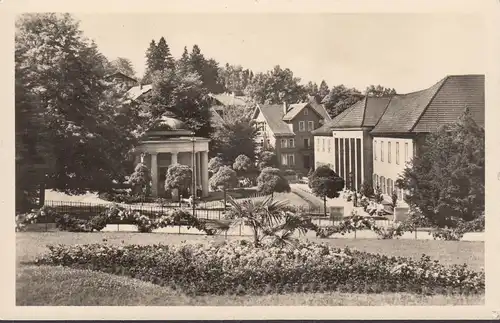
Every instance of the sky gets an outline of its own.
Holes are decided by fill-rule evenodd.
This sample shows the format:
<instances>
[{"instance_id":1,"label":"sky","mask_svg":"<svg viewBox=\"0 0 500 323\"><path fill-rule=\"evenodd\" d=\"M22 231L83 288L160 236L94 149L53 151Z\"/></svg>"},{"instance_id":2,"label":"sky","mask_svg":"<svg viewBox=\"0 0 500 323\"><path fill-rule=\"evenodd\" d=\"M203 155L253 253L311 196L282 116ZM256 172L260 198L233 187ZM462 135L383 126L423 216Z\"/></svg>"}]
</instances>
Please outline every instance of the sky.
<instances>
[{"instance_id":1,"label":"sky","mask_svg":"<svg viewBox=\"0 0 500 323\"><path fill-rule=\"evenodd\" d=\"M362 90L372 83L396 89L398 93L408 93L431 86L447 75L456 74L485 74L487 68L485 23L481 16L470 14L376 14L337 14L333 13L315 14L279 13L187 14L156 14L132 13L109 14L75 14L85 35L96 42L101 52L109 58L124 57L131 60L138 75L142 77L145 66L145 53L151 41L164 36L174 57L179 58L185 45L190 50L196 43L206 57L213 58L222 65L228 63L242 66L257 72L264 72L276 65L291 69L296 77L300 77L303 83L326 81L329 86L342 84Z\"/></svg>"}]
</instances>

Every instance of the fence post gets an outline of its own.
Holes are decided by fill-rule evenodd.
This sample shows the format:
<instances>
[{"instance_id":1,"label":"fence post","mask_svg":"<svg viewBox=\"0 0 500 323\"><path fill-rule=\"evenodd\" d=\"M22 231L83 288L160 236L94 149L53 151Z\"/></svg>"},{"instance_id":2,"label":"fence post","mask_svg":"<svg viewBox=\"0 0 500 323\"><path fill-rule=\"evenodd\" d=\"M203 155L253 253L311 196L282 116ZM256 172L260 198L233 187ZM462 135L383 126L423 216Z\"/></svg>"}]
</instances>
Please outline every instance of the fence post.
<instances>
[{"instance_id":1,"label":"fence post","mask_svg":"<svg viewBox=\"0 0 500 323\"><path fill-rule=\"evenodd\" d=\"M418 239L417 236L417 225L415 225L415 239L417 240Z\"/></svg>"},{"instance_id":2,"label":"fence post","mask_svg":"<svg viewBox=\"0 0 500 323\"><path fill-rule=\"evenodd\" d=\"M239 235L242 236L242 226L240 222L239 227Z\"/></svg>"}]
</instances>

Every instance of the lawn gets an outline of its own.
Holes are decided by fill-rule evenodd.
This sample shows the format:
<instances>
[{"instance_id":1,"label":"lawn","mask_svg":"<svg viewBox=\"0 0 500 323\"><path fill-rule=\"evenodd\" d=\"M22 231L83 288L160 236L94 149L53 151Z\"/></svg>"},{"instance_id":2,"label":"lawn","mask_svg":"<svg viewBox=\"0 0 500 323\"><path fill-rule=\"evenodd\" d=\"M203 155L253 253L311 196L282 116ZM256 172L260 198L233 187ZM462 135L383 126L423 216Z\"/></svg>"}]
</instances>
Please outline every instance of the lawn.
<instances>
[{"instance_id":1,"label":"lawn","mask_svg":"<svg viewBox=\"0 0 500 323\"><path fill-rule=\"evenodd\" d=\"M484 304L484 295L468 296L445 296L441 295L425 296L401 293L371 294L333 293L317 293L311 294L305 293L277 294L261 296L187 296L170 289L135 279L108 274L83 270L77 270L60 267L28 266L18 268L16 280L16 306L173 306L177 305L188 306L196 305L201 306L307 306L344 306L397 305L477 305Z\"/></svg>"},{"instance_id":2,"label":"lawn","mask_svg":"<svg viewBox=\"0 0 500 323\"><path fill-rule=\"evenodd\" d=\"M203 305L207 306L224 305L243 306L248 305L274 305L305 306L310 305L327 306L340 305L344 306L385 305L477 305L484 304L484 295L474 296L449 296L441 295L427 296L404 293L361 294L333 292L327 293L306 293L274 294L262 296L189 296L170 289L131 278L84 270L78 270L60 267L34 266L26 263L31 262L39 255L47 251L46 244L80 244L103 243L116 245L129 244L149 245L153 244L206 243L212 240L224 240L224 236L185 235L153 233L110 232L88 233L50 232L17 232L16 238L17 273L16 296L18 306L25 305L69 306L73 305L92 306L125 306L134 305L138 306ZM446 265L467 263L473 270L480 270L484 265L484 242L416 240L336 239L309 239L334 245L338 247L348 247L373 253L418 258L424 253ZM242 239L246 237L232 236L227 239Z\"/></svg>"}]
</instances>

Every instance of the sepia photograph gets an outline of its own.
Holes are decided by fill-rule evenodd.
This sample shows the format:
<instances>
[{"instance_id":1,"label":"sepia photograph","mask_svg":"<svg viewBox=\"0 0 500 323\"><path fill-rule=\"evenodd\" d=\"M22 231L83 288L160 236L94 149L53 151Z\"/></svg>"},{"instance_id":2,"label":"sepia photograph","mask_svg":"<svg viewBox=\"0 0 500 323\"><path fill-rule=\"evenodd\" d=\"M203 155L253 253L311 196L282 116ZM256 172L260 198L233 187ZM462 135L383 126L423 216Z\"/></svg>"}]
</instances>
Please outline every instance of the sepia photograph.
<instances>
[{"instance_id":1,"label":"sepia photograph","mask_svg":"<svg viewBox=\"0 0 500 323\"><path fill-rule=\"evenodd\" d=\"M486 21L478 13L307 13L287 12L255 13L121 12L23 12L14 17L15 139L15 306L450 306L485 306L485 83L487 79Z\"/></svg>"}]
</instances>

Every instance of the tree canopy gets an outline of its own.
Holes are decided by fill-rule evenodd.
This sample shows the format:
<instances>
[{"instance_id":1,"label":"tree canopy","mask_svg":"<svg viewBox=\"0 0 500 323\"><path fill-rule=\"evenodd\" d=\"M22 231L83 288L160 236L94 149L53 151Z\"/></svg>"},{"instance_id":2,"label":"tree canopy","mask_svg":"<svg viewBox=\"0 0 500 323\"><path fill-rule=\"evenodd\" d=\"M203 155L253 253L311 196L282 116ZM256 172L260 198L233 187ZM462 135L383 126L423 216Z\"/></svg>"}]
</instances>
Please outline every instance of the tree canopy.
<instances>
[{"instance_id":1,"label":"tree canopy","mask_svg":"<svg viewBox=\"0 0 500 323\"><path fill-rule=\"evenodd\" d=\"M233 168L240 176L244 176L250 172L254 169L254 164L251 159L247 156L242 154L238 156L235 160L233 164Z\"/></svg>"},{"instance_id":2,"label":"tree canopy","mask_svg":"<svg viewBox=\"0 0 500 323\"><path fill-rule=\"evenodd\" d=\"M216 157L211 158L208 164L208 171L213 174L217 173L222 166L224 166L224 163L221 157L216 156Z\"/></svg>"},{"instance_id":3,"label":"tree canopy","mask_svg":"<svg viewBox=\"0 0 500 323\"><path fill-rule=\"evenodd\" d=\"M324 212L326 217L326 198L335 198L340 196L339 192L343 190L345 184L343 179L339 176L327 165L322 165L317 167L314 171L309 177L309 186L311 189L313 194L323 199L324 203Z\"/></svg>"},{"instance_id":4,"label":"tree canopy","mask_svg":"<svg viewBox=\"0 0 500 323\"><path fill-rule=\"evenodd\" d=\"M185 165L177 164L173 164L168 167L165 180L165 189L175 189L182 190L189 189L192 184L192 170L189 166Z\"/></svg>"},{"instance_id":5,"label":"tree canopy","mask_svg":"<svg viewBox=\"0 0 500 323\"><path fill-rule=\"evenodd\" d=\"M278 159L276 155L277 154L272 151L264 150L259 154L258 163L258 167L261 172L264 168L271 167L277 167L279 166Z\"/></svg>"},{"instance_id":6,"label":"tree canopy","mask_svg":"<svg viewBox=\"0 0 500 323\"><path fill-rule=\"evenodd\" d=\"M485 202L485 153L484 149L485 141L485 135L484 130L476 124L467 109L456 123L442 126L437 132L429 134L422 148L413 159L396 183L397 186L407 191L406 200L414 210L420 213L437 226L454 226L461 221L470 221L476 219L484 212Z\"/></svg>"},{"instance_id":7,"label":"tree canopy","mask_svg":"<svg viewBox=\"0 0 500 323\"><path fill-rule=\"evenodd\" d=\"M261 172L257 179L258 191L263 193L267 195L270 194L272 195L275 192L280 193L287 192L291 191L288 181L283 175L280 169L269 167L265 167Z\"/></svg>"},{"instance_id":8,"label":"tree canopy","mask_svg":"<svg viewBox=\"0 0 500 323\"><path fill-rule=\"evenodd\" d=\"M136 195L149 196L151 192L151 175L150 171L146 165L142 163L138 163L135 168L134 171L129 178L128 181L132 188L133 193Z\"/></svg>"},{"instance_id":9,"label":"tree canopy","mask_svg":"<svg viewBox=\"0 0 500 323\"><path fill-rule=\"evenodd\" d=\"M129 152L135 145L140 134L139 126L142 122L136 111L125 105L123 89L103 79L109 73L109 62L98 50L96 45L84 37L76 21L68 14L43 14L22 14L16 22L15 48L16 118L16 164L19 193L33 185L33 178L25 175L41 165L43 169L42 179L47 181L47 187L71 193L81 193L87 190L106 190L114 185L113 183L123 181L132 168L132 160Z\"/></svg>"}]
</instances>

